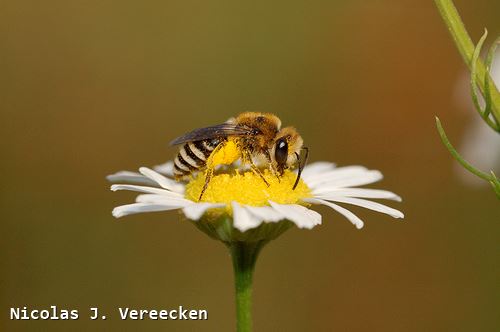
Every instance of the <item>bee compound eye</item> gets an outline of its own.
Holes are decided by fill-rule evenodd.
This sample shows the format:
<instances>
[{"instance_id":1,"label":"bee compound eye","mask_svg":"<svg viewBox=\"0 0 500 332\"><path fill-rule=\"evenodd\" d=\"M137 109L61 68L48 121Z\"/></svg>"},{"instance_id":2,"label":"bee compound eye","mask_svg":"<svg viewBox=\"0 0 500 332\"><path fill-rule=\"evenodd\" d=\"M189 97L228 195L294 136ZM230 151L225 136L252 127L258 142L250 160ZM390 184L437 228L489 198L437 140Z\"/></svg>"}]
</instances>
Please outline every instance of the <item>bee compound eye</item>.
<instances>
[{"instance_id":1,"label":"bee compound eye","mask_svg":"<svg viewBox=\"0 0 500 332\"><path fill-rule=\"evenodd\" d=\"M283 167L286 162L288 154L288 144L285 139L279 139L276 143L275 153L275 157L277 164L281 167Z\"/></svg>"}]
</instances>

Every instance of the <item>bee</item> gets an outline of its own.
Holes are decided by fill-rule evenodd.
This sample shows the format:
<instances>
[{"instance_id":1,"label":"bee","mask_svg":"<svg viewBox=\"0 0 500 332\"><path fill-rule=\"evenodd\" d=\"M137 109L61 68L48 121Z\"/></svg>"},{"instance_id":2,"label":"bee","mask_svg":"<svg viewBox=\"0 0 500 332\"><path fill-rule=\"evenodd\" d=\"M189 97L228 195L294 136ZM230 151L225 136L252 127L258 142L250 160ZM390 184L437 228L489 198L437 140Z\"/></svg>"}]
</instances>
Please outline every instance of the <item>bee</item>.
<instances>
[{"instance_id":1,"label":"bee","mask_svg":"<svg viewBox=\"0 0 500 332\"><path fill-rule=\"evenodd\" d=\"M182 145L174 161L174 175L177 180L185 179L195 172L200 171L205 171L205 183L199 197L200 201L207 188L217 166L222 165L229 165L241 159L242 164L250 166L251 170L259 176L269 186L258 165L267 167L279 179L286 169L298 166L298 174L292 189L294 190L298 184L302 170L307 161L309 150L303 146L303 139L294 127L281 128L281 120L276 116L270 113L245 112L221 124L194 130L173 140L170 145ZM301 151L306 151L302 159Z\"/></svg>"}]
</instances>

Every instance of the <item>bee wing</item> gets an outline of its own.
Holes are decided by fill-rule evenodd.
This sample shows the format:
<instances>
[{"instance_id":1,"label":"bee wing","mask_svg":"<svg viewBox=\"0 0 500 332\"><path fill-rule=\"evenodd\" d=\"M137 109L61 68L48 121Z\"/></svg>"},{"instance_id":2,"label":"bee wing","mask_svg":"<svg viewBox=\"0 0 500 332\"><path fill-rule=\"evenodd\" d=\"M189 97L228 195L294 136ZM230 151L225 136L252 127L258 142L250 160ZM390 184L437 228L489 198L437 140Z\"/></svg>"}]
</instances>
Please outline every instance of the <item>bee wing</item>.
<instances>
[{"instance_id":1,"label":"bee wing","mask_svg":"<svg viewBox=\"0 0 500 332\"><path fill-rule=\"evenodd\" d=\"M252 133L252 129L248 127L234 124L235 123L224 123L218 125L202 128L196 129L171 141L169 145L176 145L185 143L190 142L210 139L231 136L243 136L248 135Z\"/></svg>"}]
</instances>

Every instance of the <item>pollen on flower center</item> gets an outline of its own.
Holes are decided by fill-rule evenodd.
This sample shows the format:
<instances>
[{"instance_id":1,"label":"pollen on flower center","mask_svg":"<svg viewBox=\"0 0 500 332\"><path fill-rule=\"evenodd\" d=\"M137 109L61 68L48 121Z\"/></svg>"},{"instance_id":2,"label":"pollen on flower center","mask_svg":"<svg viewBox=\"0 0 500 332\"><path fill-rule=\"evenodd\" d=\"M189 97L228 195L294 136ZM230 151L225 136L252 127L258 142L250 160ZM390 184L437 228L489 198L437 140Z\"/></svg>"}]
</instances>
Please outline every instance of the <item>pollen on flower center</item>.
<instances>
[{"instance_id":1,"label":"pollen on flower center","mask_svg":"<svg viewBox=\"0 0 500 332\"><path fill-rule=\"evenodd\" d=\"M265 183L260 176L251 171L247 171L241 174L228 174L226 173L214 175L209 184L202 198L202 202L224 203L229 204L233 201L243 204L253 206L262 206L269 205L269 200L282 204L294 204L301 203L301 200L312 196L311 191L301 179L294 191L292 189L294 185L297 175L287 169L279 179L268 170L263 170L263 176L269 184L269 188ZM186 185L185 197L190 200L197 201L205 182L205 174L199 173L195 178Z\"/></svg>"}]
</instances>

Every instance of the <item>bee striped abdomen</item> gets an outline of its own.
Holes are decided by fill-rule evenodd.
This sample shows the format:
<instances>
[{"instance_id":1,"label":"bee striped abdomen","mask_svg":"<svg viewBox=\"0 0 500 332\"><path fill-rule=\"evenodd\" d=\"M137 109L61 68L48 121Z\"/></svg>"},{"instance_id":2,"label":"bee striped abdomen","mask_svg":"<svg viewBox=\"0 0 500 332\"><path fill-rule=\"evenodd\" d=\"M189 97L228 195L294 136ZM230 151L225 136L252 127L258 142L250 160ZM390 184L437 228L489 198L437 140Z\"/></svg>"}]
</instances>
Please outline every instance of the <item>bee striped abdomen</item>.
<instances>
[{"instance_id":1,"label":"bee striped abdomen","mask_svg":"<svg viewBox=\"0 0 500 332\"><path fill-rule=\"evenodd\" d=\"M189 142L183 145L180 150L174 161L174 175L180 178L189 175L194 172L203 169L206 165L206 161L217 145L220 144L220 140L216 139L208 140Z\"/></svg>"}]
</instances>

